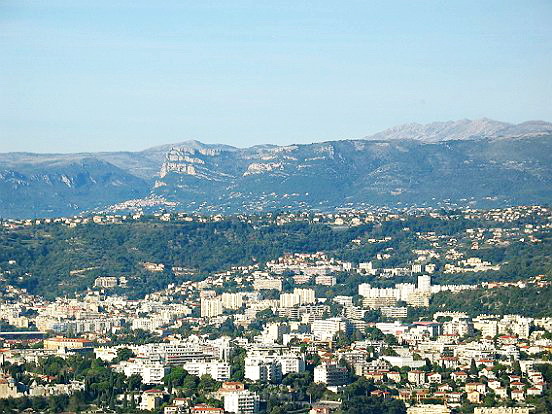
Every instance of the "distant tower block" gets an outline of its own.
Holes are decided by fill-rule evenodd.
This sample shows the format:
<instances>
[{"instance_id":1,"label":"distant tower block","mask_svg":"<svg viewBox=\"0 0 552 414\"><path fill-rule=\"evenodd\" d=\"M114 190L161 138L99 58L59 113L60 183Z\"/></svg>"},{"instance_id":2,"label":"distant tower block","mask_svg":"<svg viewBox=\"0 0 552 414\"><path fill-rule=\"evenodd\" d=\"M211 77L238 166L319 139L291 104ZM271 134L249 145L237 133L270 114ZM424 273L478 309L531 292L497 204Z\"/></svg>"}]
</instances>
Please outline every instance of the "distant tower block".
<instances>
[{"instance_id":1,"label":"distant tower block","mask_svg":"<svg viewBox=\"0 0 552 414\"><path fill-rule=\"evenodd\" d=\"M427 275L420 275L422 276L418 276L418 289L422 291L430 291L431 289L431 276Z\"/></svg>"}]
</instances>

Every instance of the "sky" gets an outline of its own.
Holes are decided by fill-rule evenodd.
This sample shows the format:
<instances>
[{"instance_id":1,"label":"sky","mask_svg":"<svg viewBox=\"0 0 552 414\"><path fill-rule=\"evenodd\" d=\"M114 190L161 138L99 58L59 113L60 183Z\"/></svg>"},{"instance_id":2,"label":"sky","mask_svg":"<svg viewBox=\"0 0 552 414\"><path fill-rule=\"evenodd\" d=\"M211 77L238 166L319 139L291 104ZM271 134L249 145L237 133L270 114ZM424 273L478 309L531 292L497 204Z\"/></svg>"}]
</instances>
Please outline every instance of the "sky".
<instances>
[{"instance_id":1,"label":"sky","mask_svg":"<svg viewBox=\"0 0 552 414\"><path fill-rule=\"evenodd\" d=\"M195 139L208 143L222 143L241 147L269 143L282 145L362 137L402 123L487 118L516 123L534 119L552 120L552 1L466 0L458 1L398 0L284 1L230 1L52 0L46 1L0 0L0 152L23 151L35 152L134 151L158 145Z\"/></svg>"}]
</instances>

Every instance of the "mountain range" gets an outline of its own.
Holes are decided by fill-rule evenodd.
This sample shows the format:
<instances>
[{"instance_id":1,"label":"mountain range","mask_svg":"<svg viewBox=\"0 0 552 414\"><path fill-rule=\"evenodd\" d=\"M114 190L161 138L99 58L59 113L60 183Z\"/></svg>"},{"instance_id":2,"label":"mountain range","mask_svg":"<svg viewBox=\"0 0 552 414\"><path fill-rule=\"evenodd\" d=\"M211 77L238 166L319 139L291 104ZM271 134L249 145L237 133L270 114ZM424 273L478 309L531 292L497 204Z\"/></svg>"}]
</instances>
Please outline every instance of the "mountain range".
<instances>
[{"instance_id":1,"label":"mountain range","mask_svg":"<svg viewBox=\"0 0 552 414\"><path fill-rule=\"evenodd\" d=\"M66 154L0 153L0 216L13 218L70 215L96 211L172 208L193 212L227 213L290 209L327 210L370 206L405 207L453 206L494 207L523 204L548 204L552 199L552 123L537 121L512 124L486 119L401 125L364 138L287 146L265 145L242 148L191 141L155 147L140 152L109 152Z\"/></svg>"}]
</instances>

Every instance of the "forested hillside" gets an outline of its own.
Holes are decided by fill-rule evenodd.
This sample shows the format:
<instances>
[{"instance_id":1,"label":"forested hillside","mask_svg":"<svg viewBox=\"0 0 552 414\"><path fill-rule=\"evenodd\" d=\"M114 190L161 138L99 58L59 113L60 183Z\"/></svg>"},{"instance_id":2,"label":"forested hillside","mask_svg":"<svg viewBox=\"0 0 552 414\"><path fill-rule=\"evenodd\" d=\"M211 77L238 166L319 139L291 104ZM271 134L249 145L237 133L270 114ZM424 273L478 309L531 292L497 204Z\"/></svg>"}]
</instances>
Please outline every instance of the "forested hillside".
<instances>
[{"instance_id":1,"label":"forested hillside","mask_svg":"<svg viewBox=\"0 0 552 414\"><path fill-rule=\"evenodd\" d=\"M167 284L188 279L198 280L213 272L224 270L237 265L263 264L287 253L309 253L322 251L335 258L356 263L371 261L378 267L410 266L415 257L414 250L432 248L432 244L419 235L436 233L462 241L468 228L488 225L461 216L434 218L427 216L406 216L397 219L348 227L301 221L278 225L264 216L251 219L230 218L216 222L166 222L146 217L139 221L125 221L115 224L83 224L73 227L60 223L4 228L0 231L0 270L6 282L26 289L30 292L51 297L63 294L71 294L91 287L97 276L127 276L130 288L125 293L136 297L164 288ZM539 244L514 241L507 246L493 246L470 252L473 256L503 264L500 271L447 274L442 272L443 258L437 260L437 270L433 276L434 283L478 283L488 280L516 280L541 274L552 274L552 241L548 233L543 233ZM391 280L345 273L339 276L340 285L326 289L326 293L356 294L356 283L363 281L384 286L393 283L415 281L415 276L397 276ZM146 262L164 264L164 271L149 272L143 267ZM184 272L173 272L172 267L184 268ZM379 254L384 254L385 260L377 260ZM382 240L377 243L369 242L377 239Z\"/></svg>"}]
</instances>

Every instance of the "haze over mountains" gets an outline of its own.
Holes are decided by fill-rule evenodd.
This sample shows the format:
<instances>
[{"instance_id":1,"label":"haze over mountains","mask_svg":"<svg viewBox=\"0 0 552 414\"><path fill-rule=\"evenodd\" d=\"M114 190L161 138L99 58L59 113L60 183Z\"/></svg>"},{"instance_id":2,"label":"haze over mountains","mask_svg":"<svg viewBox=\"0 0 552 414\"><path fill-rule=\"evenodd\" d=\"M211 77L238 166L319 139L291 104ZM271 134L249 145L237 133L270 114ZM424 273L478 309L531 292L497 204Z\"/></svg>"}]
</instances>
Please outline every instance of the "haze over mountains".
<instances>
[{"instance_id":1,"label":"haze over mountains","mask_svg":"<svg viewBox=\"0 0 552 414\"><path fill-rule=\"evenodd\" d=\"M468 205L483 207L523 204L548 203L552 200L552 122L531 121L516 125L485 119L401 125L361 139L286 146L263 145L246 148L237 148L225 145L209 145L194 141L156 147L138 152L110 152L67 154L0 153L0 216L5 217L33 217L71 215L93 210L102 210L127 200L148 199L118 206L126 209L130 206L171 207L187 211L227 213L287 208L328 210L340 207L382 206L399 207L411 206Z\"/></svg>"}]
</instances>

